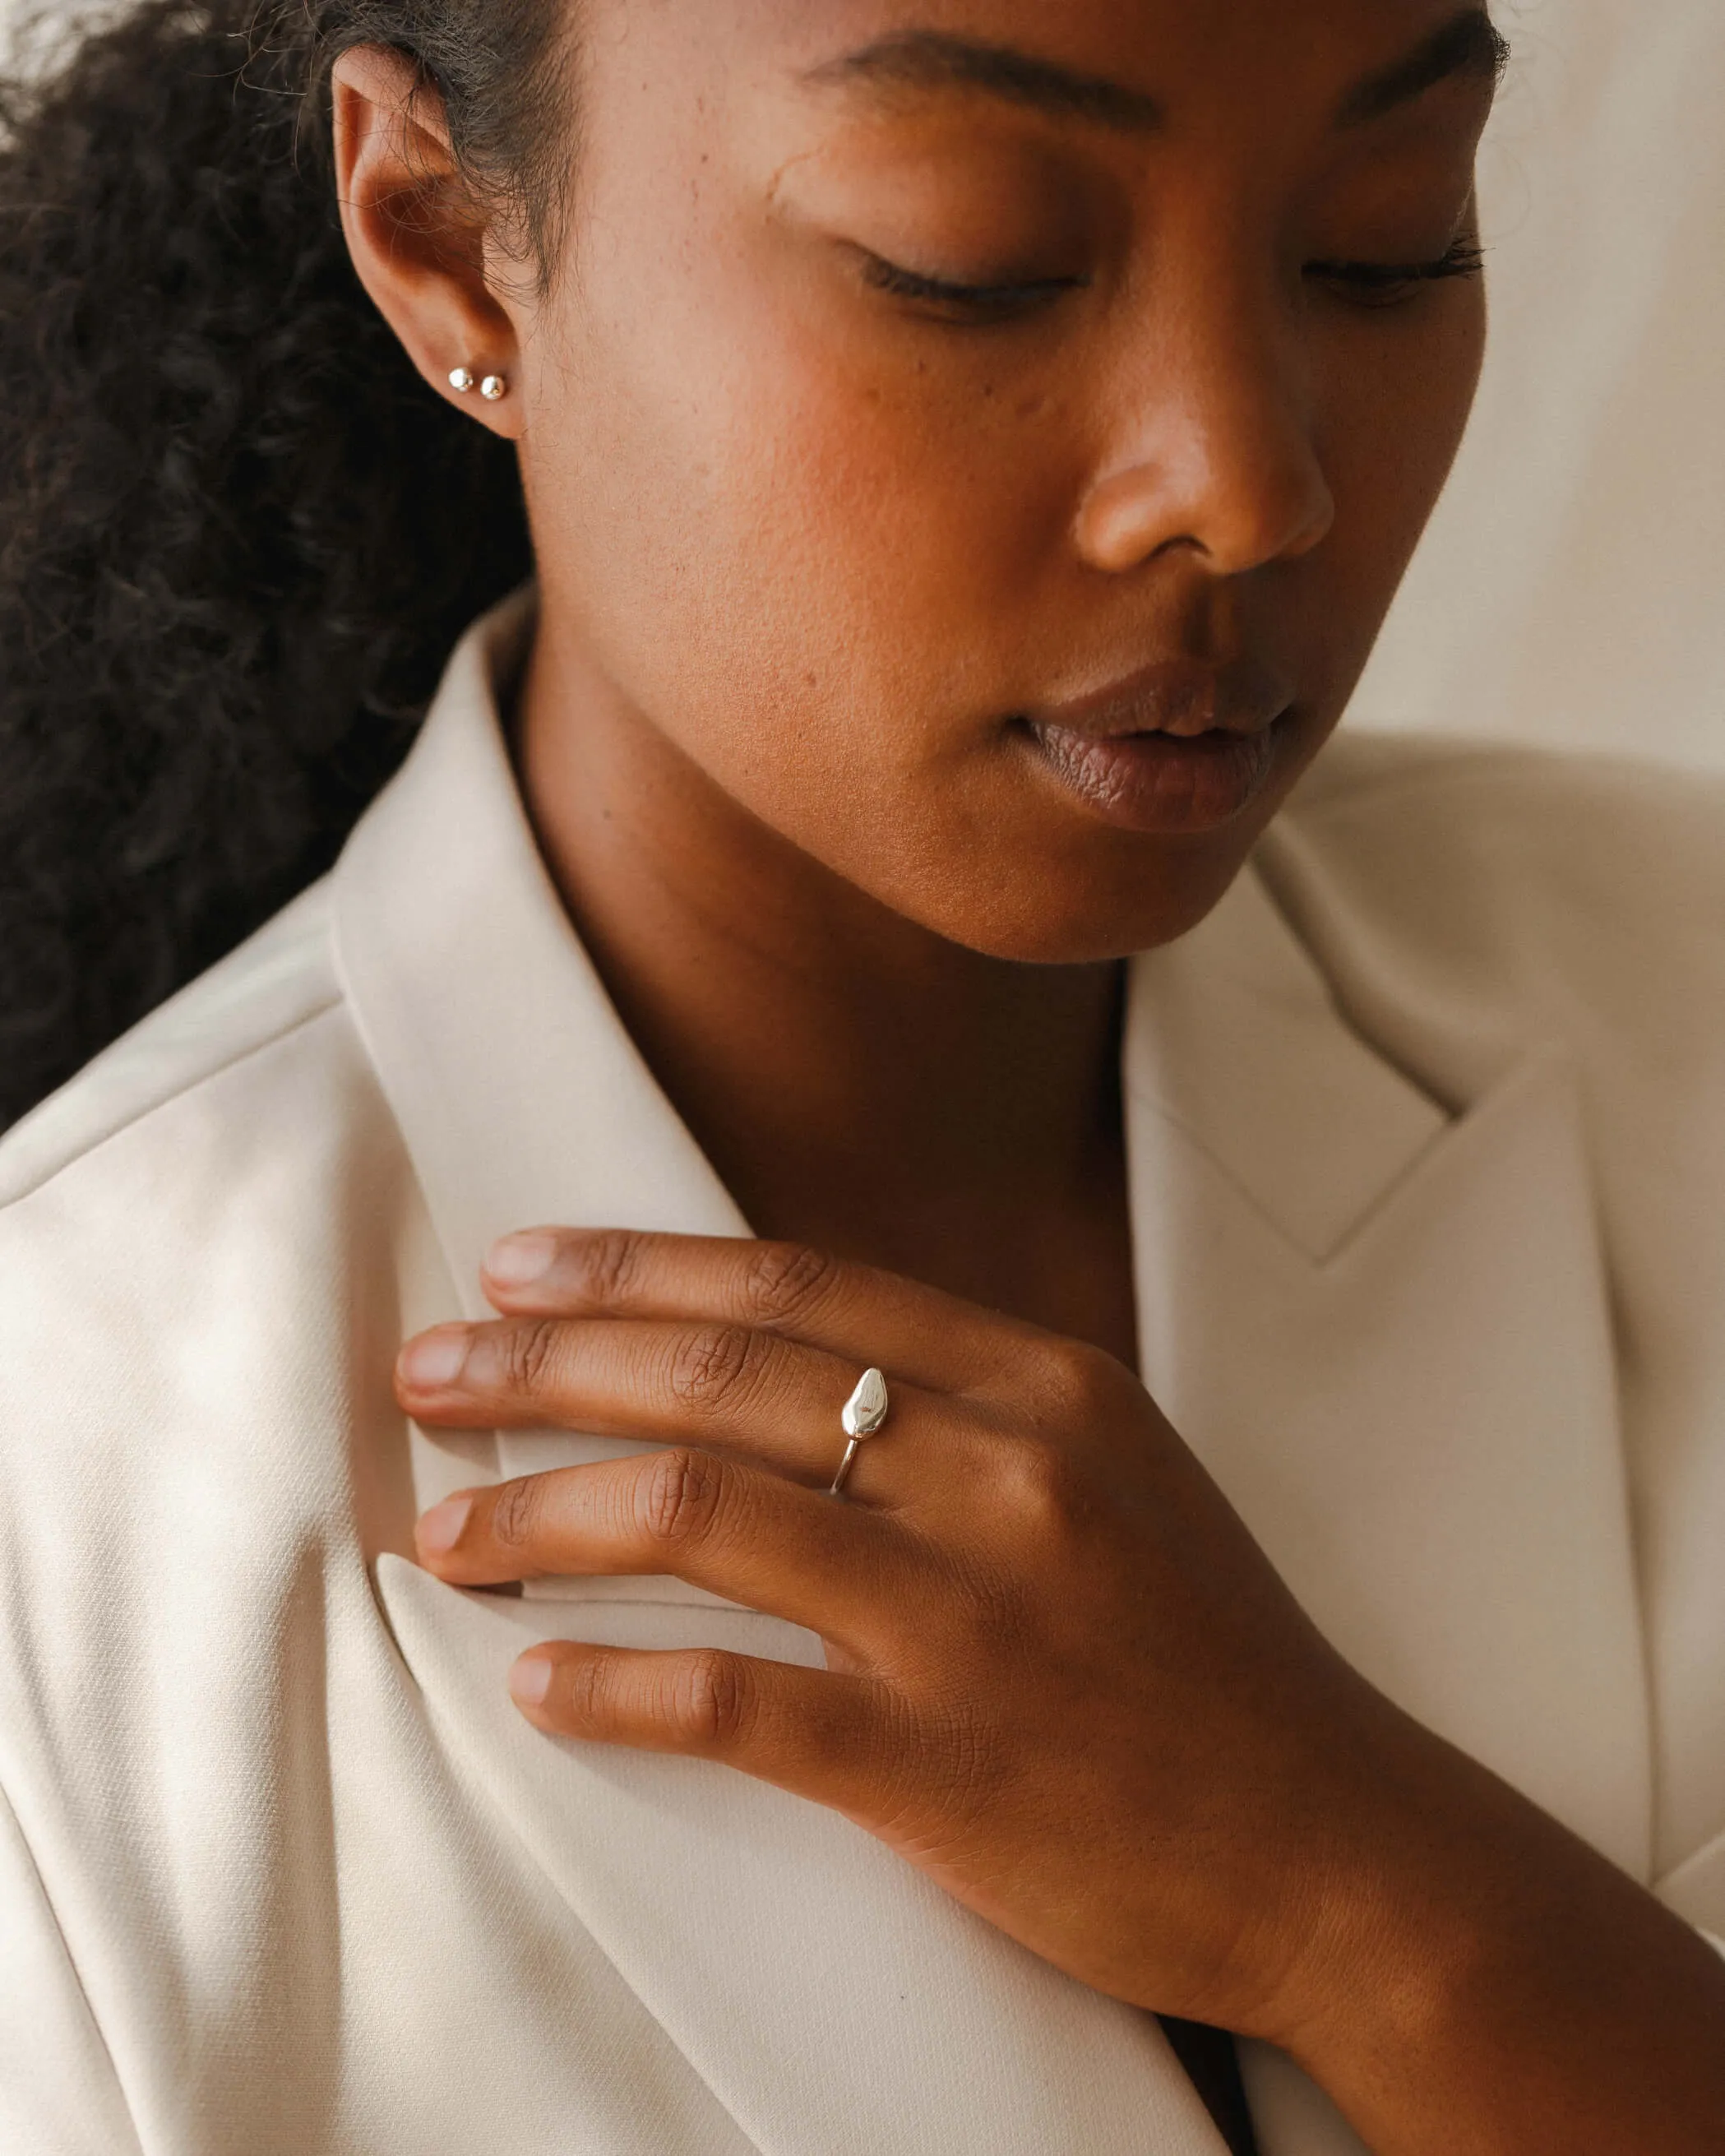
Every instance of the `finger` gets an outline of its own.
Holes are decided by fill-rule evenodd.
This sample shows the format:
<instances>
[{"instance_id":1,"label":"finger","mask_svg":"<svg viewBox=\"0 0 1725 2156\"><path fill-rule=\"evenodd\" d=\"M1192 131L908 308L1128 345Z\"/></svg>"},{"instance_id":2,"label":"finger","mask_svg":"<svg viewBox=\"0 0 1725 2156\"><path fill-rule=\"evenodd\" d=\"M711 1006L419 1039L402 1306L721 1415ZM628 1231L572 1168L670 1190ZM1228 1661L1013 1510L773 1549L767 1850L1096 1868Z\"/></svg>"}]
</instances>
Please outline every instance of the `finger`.
<instances>
[{"instance_id":1,"label":"finger","mask_svg":"<svg viewBox=\"0 0 1725 2156\"><path fill-rule=\"evenodd\" d=\"M683 1447L549 1472L457 1494L423 1515L417 1531L421 1563L453 1585L480 1586L552 1575L669 1574L854 1647L911 1592L912 1549L878 1512L839 1505L773 1474L695 1448Z\"/></svg>"},{"instance_id":2,"label":"finger","mask_svg":"<svg viewBox=\"0 0 1725 2156\"><path fill-rule=\"evenodd\" d=\"M863 1818L879 1808L871 1769L879 1759L894 1757L883 1733L891 1717L884 1687L868 1679L805 1668L711 1649L657 1652L553 1641L526 1650L509 1673L511 1695L530 1721L552 1734L715 1760L820 1803Z\"/></svg>"},{"instance_id":3,"label":"finger","mask_svg":"<svg viewBox=\"0 0 1725 2156\"><path fill-rule=\"evenodd\" d=\"M634 1440L683 1440L752 1455L820 1487L829 1486L846 1443L839 1418L860 1375L853 1363L820 1350L737 1323L537 1318L439 1327L406 1344L398 1361L398 1393L403 1407L422 1421L474 1427L554 1425ZM940 1401L894 1377L887 1431L895 1435L923 1435L921 1450L933 1458L942 1448L929 1444L943 1417Z\"/></svg>"},{"instance_id":4,"label":"finger","mask_svg":"<svg viewBox=\"0 0 1725 2156\"><path fill-rule=\"evenodd\" d=\"M856 1372L872 1364L930 1389L988 1389L999 1381L1015 1353L1046 1337L1037 1327L889 1272L831 1256L801 1244L619 1230L549 1228L504 1238L489 1253L482 1277L493 1305L512 1314L699 1319L790 1337L844 1359Z\"/></svg>"}]
</instances>

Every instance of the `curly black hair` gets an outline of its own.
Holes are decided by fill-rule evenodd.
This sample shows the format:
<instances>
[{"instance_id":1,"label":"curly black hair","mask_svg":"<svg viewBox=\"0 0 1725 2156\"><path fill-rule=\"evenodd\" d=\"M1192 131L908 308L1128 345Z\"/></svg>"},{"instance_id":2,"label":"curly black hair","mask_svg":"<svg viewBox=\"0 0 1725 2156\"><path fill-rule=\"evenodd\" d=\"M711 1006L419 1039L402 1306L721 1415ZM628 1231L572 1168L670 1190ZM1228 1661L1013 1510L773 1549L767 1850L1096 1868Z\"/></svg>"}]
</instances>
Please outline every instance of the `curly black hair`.
<instances>
[{"instance_id":1,"label":"curly black hair","mask_svg":"<svg viewBox=\"0 0 1725 2156\"><path fill-rule=\"evenodd\" d=\"M18 1116L139 1017L245 936L331 863L357 815L399 762L451 645L468 620L530 573L531 550L514 453L427 388L359 286L341 235L331 177L328 70L341 49L374 40L408 51L444 95L457 149L476 182L515 188L537 236L556 205L536 182L560 88L553 0L149 0L87 36L57 68L0 83L0 1127Z\"/></svg>"}]
</instances>

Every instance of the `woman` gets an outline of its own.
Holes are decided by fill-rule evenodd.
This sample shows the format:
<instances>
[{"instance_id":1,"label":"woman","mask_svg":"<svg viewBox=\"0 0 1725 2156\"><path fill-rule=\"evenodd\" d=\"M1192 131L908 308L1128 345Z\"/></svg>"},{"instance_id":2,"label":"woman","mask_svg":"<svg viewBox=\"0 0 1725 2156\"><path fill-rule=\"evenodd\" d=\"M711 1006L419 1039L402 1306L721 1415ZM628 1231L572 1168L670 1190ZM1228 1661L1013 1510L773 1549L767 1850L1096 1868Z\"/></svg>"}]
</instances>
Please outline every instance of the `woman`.
<instances>
[{"instance_id":1,"label":"woman","mask_svg":"<svg viewBox=\"0 0 1725 2156\"><path fill-rule=\"evenodd\" d=\"M1720 1527L1721 799L1651 776L1395 743L1325 747L1461 434L1484 336L1471 164L1502 54L1488 18L1455 0L1068 1L315 0L249 29L160 5L99 35L47 92L16 100L9 160L8 619L15 1086L32 1091L321 870L383 775L460 619L535 577L459 643L415 746L319 882L23 1121L4 1149L7 1952L0 2113L19 2149L325 2150L1440 2152L1716 2151L1724 2136L1725 1727Z\"/></svg>"}]
</instances>

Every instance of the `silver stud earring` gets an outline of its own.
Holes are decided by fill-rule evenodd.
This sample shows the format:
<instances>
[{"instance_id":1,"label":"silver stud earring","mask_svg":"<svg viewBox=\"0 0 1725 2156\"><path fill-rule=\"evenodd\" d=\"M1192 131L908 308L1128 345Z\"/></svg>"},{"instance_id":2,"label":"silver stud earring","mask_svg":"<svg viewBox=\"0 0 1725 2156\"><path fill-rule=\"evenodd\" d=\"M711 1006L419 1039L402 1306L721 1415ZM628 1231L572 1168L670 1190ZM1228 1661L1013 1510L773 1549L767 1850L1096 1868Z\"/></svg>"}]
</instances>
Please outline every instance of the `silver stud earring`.
<instances>
[{"instance_id":1,"label":"silver stud earring","mask_svg":"<svg viewBox=\"0 0 1725 2156\"><path fill-rule=\"evenodd\" d=\"M448 378L449 386L458 393L464 393L474 388L475 376L465 366L459 366L449 372Z\"/></svg>"},{"instance_id":2,"label":"silver stud earring","mask_svg":"<svg viewBox=\"0 0 1725 2156\"><path fill-rule=\"evenodd\" d=\"M495 373L485 376L479 384L481 396L489 401L497 401L506 395L507 388L506 378Z\"/></svg>"}]
</instances>

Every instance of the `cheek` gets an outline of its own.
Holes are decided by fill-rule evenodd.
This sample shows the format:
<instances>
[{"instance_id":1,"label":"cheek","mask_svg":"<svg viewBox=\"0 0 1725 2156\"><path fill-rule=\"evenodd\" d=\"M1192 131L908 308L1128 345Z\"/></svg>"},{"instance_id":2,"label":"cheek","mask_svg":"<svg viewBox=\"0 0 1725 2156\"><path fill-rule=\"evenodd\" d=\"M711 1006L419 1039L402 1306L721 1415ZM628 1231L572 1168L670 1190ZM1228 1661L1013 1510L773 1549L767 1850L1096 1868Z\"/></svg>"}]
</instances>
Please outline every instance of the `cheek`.
<instances>
[{"instance_id":1,"label":"cheek","mask_svg":"<svg viewBox=\"0 0 1725 2156\"><path fill-rule=\"evenodd\" d=\"M562 577L605 669L627 695L724 782L760 737L762 706L795 706L801 718L780 749L826 752L841 767L844 733L876 715L875 748L911 764L936 747L924 724L973 704L978 654L999 665L1001 627L1025 619L1028 597L1069 517L1070 475L990 451L996 434L983 413L916 378L900 380L767 312L739 322L716 310L675 321L665 309L605 352L587 352L569 410L550 430L532 478L547 570Z\"/></svg>"},{"instance_id":2,"label":"cheek","mask_svg":"<svg viewBox=\"0 0 1725 2156\"><path fill-rule=\"evenodd\" d=\"M1337 336L1326 356L1325 463L1337 505L1337 524L1326 546L1325 579L1335 603L1336 660L1344 670L1343 695L1351 690L1447 478L1471 409L1485 347L1486 305L1483 286L1471 284L1443 293L1425 322L1374 326L1368 316Z\"/></svg>"},{"instance_id":3,"label":"cheek","mask_svg":"<svg viewBox=\"0 0 1725 2156\"><path fill-rule=\"evenodd\" d=\"M964 942L1016 957L1095 956L1158 941L1197 916L1230 875L1251 834L1167 859L1051 817L988 752L999 713L1047 689L1050 665L1134 648L1145 606L1137 581L1077 574L1071 526L1088 469L1080 384L932 357L868 344L770 291L720 244L608 263L598 239L547 331L524 456L545 592L624 698L760 819L893 907ZM1332 719L1356 679L1460 439L1482 344L1483 305L1456 291L1419 324L1338 319L1311 352L1315 427L1338 511L1334 531L1314 555L1271 571L1249 608L1299 663L1307 695Z\"/></svg>"}]
</instances>

